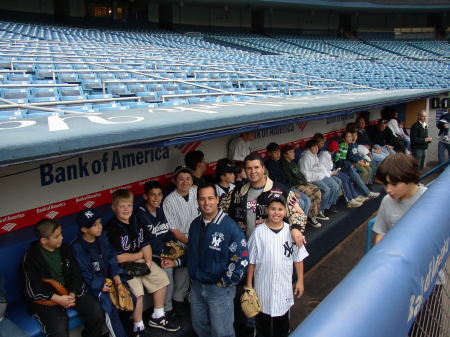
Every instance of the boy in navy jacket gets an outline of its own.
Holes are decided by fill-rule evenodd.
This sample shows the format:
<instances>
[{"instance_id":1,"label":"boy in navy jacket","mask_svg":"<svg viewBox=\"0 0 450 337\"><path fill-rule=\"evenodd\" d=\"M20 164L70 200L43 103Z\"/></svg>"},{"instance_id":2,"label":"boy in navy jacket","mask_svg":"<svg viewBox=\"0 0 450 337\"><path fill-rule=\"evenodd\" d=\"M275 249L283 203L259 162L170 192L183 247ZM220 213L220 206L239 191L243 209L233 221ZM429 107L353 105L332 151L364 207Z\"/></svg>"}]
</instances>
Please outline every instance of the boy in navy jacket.
<instances>
[{"instance_id":1,"label":"boy in navy jacket","mask_svg":"<svg viewBox=\"0 0 450 337\"><path fill-rule=\"evenodd\" d=\"M111 336L122 337L126 337L127 335L120 319L118 311L111 301L109 294L111 290L111 286L106 279L110 277L117 286L122 285L122 279L126 280L123 270L117 264L115 251L109 242L106 236L101 234L103 227L100 216L94 209L86 209L78 214L77 220L81 233L71 244L74 255L80 267L81 273L84 280L88 287L88 291L94 296L99 299L106 316L106 324Z\"/></svg>"},{"instance_id":2,"label":"boy in navy jacket","mask_svg":"<svg viewBox=\"0 0 450 337\"><path fill-rule=\"evenodd\" d=\"M155 261L160 264L160 259L157 257L162 253L168 253L168 248L165 244L170 241L178 241L171 230L161 205L163 198L163 186L157 181L149 181L144 184L144 201L136 210L136 217L138 222L146 229L147 235ZM171 317L173 313L172 299L173 289L173 268L166 268L164 269L169 279L169 283L165 296L164 309L167 317Z\"/></svg>"}]
</instances>

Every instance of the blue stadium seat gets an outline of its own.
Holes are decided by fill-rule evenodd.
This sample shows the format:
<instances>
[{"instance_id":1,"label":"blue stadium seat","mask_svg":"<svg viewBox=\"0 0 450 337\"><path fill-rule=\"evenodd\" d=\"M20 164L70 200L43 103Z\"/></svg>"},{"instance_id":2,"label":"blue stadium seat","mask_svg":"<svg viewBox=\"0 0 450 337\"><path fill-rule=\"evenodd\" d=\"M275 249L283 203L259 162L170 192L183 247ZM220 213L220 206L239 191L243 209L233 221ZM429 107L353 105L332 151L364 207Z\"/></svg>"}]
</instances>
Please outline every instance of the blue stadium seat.
<instances>
[{"instance_id":1,"label":"blue stadium seat","mask_svg":"<svg viewBox=\"0 0 450 337\"><path fill-rule=\"evenodd\" d=\"M8 100L13 100L22 99L24 100L29 98L29 90L24 88L18 89L11 89L7 88L0 91L0 93L1 97Z\"/></svg>"}]
</instances>

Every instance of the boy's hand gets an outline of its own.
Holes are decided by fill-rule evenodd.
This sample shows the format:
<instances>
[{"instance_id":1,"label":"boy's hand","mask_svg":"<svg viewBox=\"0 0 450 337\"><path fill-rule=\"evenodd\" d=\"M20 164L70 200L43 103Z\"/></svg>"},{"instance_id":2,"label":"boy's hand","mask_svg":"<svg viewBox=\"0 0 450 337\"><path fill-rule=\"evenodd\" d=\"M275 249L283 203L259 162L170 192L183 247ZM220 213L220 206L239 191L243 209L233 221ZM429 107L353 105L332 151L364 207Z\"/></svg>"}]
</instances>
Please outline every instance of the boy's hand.
<instances>
[{"instance_id":1,"label":"boy's hand","mask_svg":"<svg viewBox=\"0 0 450 337\"><path fill-rule=\"evenodd\" d=\"M66 295L60 295L54 294L51 299L51 300L55 302L61 306L65 308L69 308L74 306L75 304L74 294Z\"/></svg>"},{"instance_id":2,"label":"boy's hand","mask_svg":"<svg viewBox=\"0 0 450 337\"><path fill-rule=\"evenodd\" d=\"M304 291L304 285L302 281L299 280L295 283L294 288L294 295L298 298L299 298L303 295Z\"/></svg>"},{"instance_id":3,"label":"boy's hand","mask_svg":"<svg viewBox=\"0 0 450 337\"><path fill-rule=\"evenodd\" d=\"M102 292L110 292L111 290L111 282L107 281L106 281L103 287Z\"/></svg>"},{"instance_id":4,"label":"boy's hand","mask_svg":"<svg viewBox=\"0 0 450 337\"><path fill-rule=\"evenodd\" d=\"M164 268L172 268L176 267L176 262L173 260L168 259L164 258L162 258L161 261L161 266Z\"/></svg>"},{"instance_id":5,"label":"boy's hand","mask_svg":"<svg viewBox=\"0 0 450 337\"><path fill-rule=\"evenodd\" d=\"M292 228L291 231L291 235L293 240L296 246L300 247L307 243L306 242L305 238L301 232L301 231L295 228Z\"/></svg>"},{"instance_id":6,"label":"boy's hand","mask_svg":"<svg viewBox=\"0 0 450 337\"><path fill-rule=\"evenodd\" d=\"M150 270L151 270L152 262L152 260L144 262L146 263L149 269Z\"/></svg>"}]
</instances>

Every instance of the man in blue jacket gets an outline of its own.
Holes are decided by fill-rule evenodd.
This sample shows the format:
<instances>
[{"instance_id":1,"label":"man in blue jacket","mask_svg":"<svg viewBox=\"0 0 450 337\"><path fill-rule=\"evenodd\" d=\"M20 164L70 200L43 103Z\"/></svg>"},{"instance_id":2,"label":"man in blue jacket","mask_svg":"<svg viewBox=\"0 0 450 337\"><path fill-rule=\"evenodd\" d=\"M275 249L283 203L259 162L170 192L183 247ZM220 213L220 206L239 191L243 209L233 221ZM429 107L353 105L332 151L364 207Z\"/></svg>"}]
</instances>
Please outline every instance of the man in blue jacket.
<instances>
[{"instance_id":1,"label":"man in blue jacket","mask_svg":"<svg viewBox=\"0 0 450 337\"><path fill-rule=\"evenodd\" d=\"M235 332L233 327L234 317L234 309L233 300L235 296L236 286L243 278L248 264L248 255L247 244L243 233L235 221L218 208L219 198L213 184L206 184L199 187L197 191L197 198L201 213L190 225L189 234L189 240L186 257L180 263L187 263L188 270L191 280L191 315L193 328L199 337L235 337ZM179 263L169 260L163 260L163 267L174 267Z\"/></svg>"}]
</instances>

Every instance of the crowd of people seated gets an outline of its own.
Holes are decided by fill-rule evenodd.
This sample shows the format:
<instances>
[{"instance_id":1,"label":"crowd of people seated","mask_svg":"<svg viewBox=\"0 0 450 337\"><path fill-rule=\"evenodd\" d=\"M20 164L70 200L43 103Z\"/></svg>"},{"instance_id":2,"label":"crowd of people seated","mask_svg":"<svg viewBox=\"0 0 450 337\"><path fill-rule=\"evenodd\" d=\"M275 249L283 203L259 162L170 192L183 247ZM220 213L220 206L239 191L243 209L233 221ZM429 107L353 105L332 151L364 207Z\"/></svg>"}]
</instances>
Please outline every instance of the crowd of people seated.
<instances>
[{"instance_id":1,"label":"crowd of people seated","mask_svg":"<svg viewBox=\"0 0 450 337\"><path fill-rule=\"evenodd\" d=\"M61 226L55 220L45 219L35 225L36 241L32 243L24 258L23 271L26 282L26 293L31 310L48 336L69 336L68 323L65 308L75 308L85 325L83 336L100 336L104 322L112 336L149 336L149 327L174 332L180 329L180 318L187 313L187 298L190 297L192 325L198 336L235 336L233 299L246 289L254 287L263 301L272 296L274 301L254 319L245 319L245 326L256 331L257 336L285 336L289 333L288 312L293 303L293 293L286 294L269 285L272 279L260 269L271 268L276 272L297 273L296 296L303 294L303 272L302 261L308 254L304 247L306 226L320 228L338 212L336 205L341 195L348 208L360 207L369 199L377 198L380 194L370 190L379 164L391 153L409 151L409 141L394 113L385 109L381 119L370 125L363 116L348 124L340 139L328 139L318 132L301 149L289 144L268 143L266 159L251 151L251 143L255 136L251 131L230 141L230 157L218 161L213 175L206 175L207 165L203 152L196 150L185 154L185 165L175 168L172 186L165 189L158 181L149 181L144 186L143 203L133 208L134 195L129 191L121 189L112 194L113 217L103 226L100 215L93 209L85 209L77 216L80 234L70 246L63 243ZM131 326L122 321L117 307L110 295L114 290L120 294L129 294L134 302L130 310ZM154 308L147 323L143 318L143 297L145 292L152 294ZM187 254L170 258L174 250L173 242ZM281 269L266 266L267 261L274 263ZM411 135L411 149L414 153L414 135ZM273 252L273 259L267 258L268 252ZM284 257L289 263L279 263ZM245 282L248 268L249 276Z\"/></svg>"}]
</instances>

